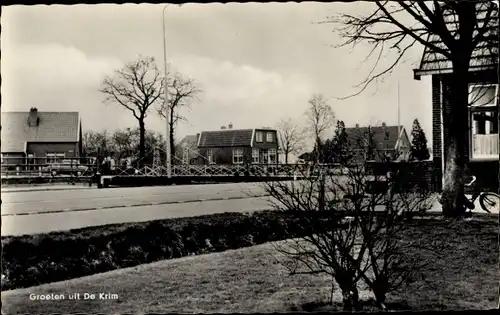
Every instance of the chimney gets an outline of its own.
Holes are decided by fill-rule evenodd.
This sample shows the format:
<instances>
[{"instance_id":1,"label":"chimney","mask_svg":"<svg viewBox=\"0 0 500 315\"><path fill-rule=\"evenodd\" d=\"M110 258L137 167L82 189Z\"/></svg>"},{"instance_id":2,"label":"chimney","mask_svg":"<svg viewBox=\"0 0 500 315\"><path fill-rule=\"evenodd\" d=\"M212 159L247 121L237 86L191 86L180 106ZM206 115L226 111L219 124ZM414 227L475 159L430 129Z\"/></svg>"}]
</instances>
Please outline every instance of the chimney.
<instances>
[{"instance_id":1,"label":"chimney","mask_svg":"<svg viewBox=\"0 0 500 315\"><path fill-rule=\"evenodd\" d=\"M221 130L225 130L226 128L226 126L221 126Z\"/></svg>"},{"instance_id":2,"label":"chimney","mask_svg":"<svg viewBox=\"0 0 500 315\"><path fill-rule=\"evenodd\" d=\"M357 122L355 126L357 128L359 128L359 124Z\"/></svg>"},{"instance_id":3,"label":"chimney","mask_svg":"<svg viewBox=\"0 0 500 315\"><path fill-rule=\"evenodd\" d=\"M37 127L39 123L39 121L38 112L36 107L31 107L30 110L28 117L28 126L31 127Z\"/></svg>"},{"instance_id":4,"label":"chimney","mask_svg":"<svg viewBox=\"0 0 500 315\"><path fill-rule=\"evenodd\" d=\"M231 122L228 126L228 129L232 129L233 127L232 123Z\"/></svg>"}]
</instances>

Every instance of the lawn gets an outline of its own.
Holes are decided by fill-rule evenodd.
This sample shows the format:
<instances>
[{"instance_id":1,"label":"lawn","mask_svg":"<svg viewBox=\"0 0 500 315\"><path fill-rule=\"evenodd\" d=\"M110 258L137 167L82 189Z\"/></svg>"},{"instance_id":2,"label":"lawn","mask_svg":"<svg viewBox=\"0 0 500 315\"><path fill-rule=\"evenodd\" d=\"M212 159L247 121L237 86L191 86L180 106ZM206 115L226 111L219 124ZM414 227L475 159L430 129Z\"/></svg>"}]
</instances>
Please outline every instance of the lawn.
<instances>
[{"instance_id":1,"label":"lawn","mask_svg":"<svg viewBox=\"0 0 500 315\"><path fill-rule=\"evenodd\" d=\"M191 313L196 312L286 312L296 310L304 310L304 306L327 300L329 296L329 278L325 276L300 275L291 277L275 259L277 254L271 243L248 248L204 255L186 257L123 269L67 281L18 290L2 292L2 312L7 314L24 313L130 313L173 312ZM424 272L424 277L401 292L390 296L388 301L405 303L415 310L441 310L490 309L496 307L498 295L498 267L499 263L498 228L497 218L484 218L471 221L456 222L439 220L421 221L404 236L418 239L434 248L435 252L408 252L417 259L424 259L433 262ZM68 295L78 291L82 297L84 293L110 293L119 295L117 300L68 300ZM61 301L30 301L30 293L39 294L57 293L66 295L66 299ZM370 297L368 292L362 292L362 299ZM340 301L340 292L335 292L336 301Z\"/></svg>"}]
</instances>

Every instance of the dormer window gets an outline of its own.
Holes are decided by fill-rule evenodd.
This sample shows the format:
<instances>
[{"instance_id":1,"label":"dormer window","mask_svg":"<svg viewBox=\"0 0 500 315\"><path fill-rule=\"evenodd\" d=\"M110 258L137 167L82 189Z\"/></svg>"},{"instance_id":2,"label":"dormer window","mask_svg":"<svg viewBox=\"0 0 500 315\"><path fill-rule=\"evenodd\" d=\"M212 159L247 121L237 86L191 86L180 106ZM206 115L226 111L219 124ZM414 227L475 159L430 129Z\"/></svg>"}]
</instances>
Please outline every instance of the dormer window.
<instances>
[{"instance_id":1,"label":"dormer window","mask_svg":"<svg viewBox=\"0 0 500 315\"><path fill-rule=\"evenodd\" d=\"M269 132L268 132L266 136L266 142L273 142L273 133Z\"/></svg>"},{"instance_id":2,"label":"dormer window","mask_svg":"<svg viewBox=\"0 0 500 315\"><path fill-rule=\"evenodd\" d=\"M263 133L259 131L257 132L256 133L256 142L263 142Z\"/></svg>"}]
</instances>

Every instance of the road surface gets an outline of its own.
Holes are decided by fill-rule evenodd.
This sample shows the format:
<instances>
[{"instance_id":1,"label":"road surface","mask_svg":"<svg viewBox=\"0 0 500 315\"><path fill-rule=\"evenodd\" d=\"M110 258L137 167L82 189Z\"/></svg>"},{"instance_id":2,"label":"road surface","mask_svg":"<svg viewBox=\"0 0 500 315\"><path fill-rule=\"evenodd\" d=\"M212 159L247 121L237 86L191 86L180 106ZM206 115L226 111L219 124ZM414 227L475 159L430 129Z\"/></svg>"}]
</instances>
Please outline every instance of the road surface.
<instances>
[{"instance_id":1,"label":"road surface","mask_svg":"<svg viewBox=\"0 0 500 315\"><path fill-rule=\"evenodd\" d=\"M263 184L259 183L231 184L146 187L125 188L87 189L17 192L2 192L2 236L9 235L35 234L56 231L61 231L92 226L130 222L138 222L177 217L195 216L227 212L243 212L270 209L270 197L266 196ZM441 212L441 207L437 202L433 202L431 212ZM482 212L476 200L476 208L474 212Z\"/></svg>"},{"instance_id":2,"label":"road surface","mask_svg":"<svg viewBox=\"0 0 500 315\"><path fill-rule=\"evenodd\" d=\"M123 188L64 190L20 192L2 192L2 235L13 235L32 234L117 223L145 221L175 217L192 216L225 212L252 211L265 209L269 208L269 197L265 197L265 190L262 184L256 183L235 184L172 186Z\"/></svg>"}]
</instances>

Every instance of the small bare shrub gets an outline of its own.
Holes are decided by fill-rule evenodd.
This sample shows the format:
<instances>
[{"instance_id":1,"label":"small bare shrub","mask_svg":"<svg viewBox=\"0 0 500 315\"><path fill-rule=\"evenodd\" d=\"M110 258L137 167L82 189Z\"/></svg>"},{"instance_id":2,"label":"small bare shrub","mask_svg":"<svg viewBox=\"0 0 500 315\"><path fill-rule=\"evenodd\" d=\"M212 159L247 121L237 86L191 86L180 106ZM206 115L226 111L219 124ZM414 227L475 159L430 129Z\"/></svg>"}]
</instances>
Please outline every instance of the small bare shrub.
<instances>
[{"instance_id":1,"label":"small bare shrub","mask_svg":"<svg viewBox=\"0 0 500 315\"><path fill-rule=\"evenodd\" d=\"M377 160L389 170L380 175L375 174L367 167L367 163L361 162L351 153L355 151L339 131L332 145L330 158L337 164L321 165L313 162L311 175L301 174L302 180L290 182L268 182L264 184L266 192L271 196L271 203L274 209L293 214L299 218L297 223L301 228L303 237L276 244L276 249L286 257L282 262L292 275L301 273L314 274L323 273L331 276L332 286L331 303L335 285L339 287L342 295L344 310L357 310L361 308L359 289L361 284L366 285L373 294L379 308L386 309L386 298L389 293L401 288L414 280L423 266L420 262L407 258L406 251L413 246L419 246L418 241L406 242L402 240L401 235L416 214L429 202L430 192L419 184L412 184L404 170L409 168L394 169L394 157L383 156ZM357 141L358 151L365 150L365 155L374 158L379 153L373 147L369 149L370 142Z\"/></svg>"}]
</instances>

